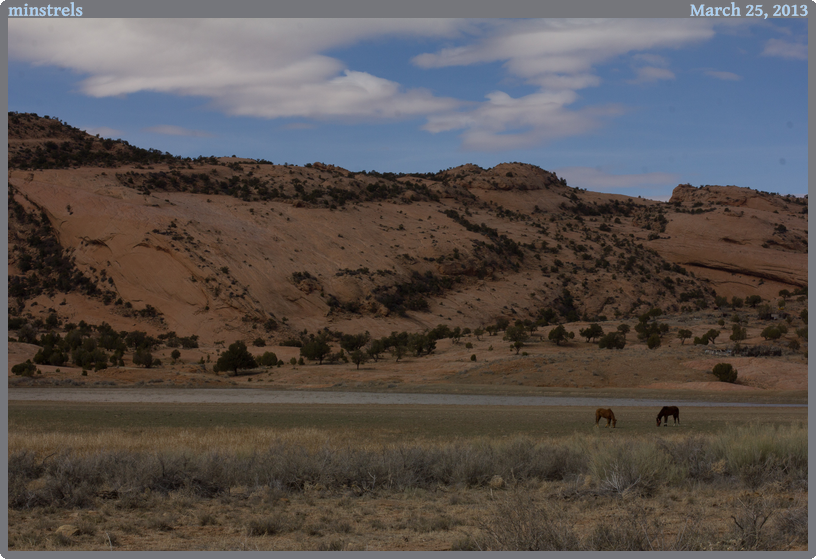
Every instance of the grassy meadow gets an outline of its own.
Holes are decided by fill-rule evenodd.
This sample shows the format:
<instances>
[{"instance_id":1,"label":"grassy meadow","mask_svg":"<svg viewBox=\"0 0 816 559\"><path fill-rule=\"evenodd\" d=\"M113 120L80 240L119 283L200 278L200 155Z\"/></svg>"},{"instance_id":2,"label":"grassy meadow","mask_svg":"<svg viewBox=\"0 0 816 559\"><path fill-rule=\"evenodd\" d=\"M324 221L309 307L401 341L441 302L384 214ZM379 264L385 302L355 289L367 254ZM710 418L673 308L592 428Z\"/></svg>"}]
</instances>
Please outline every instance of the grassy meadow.
<instances>
[{"instance_id":1,"label":"grassy meadow","mask_svg":"<svg viewBox=\"0 0 816 559\"><path fill-rule=\"evenodd\" d=\"M9 401L9 549L84 550L534 550L557 549L728 550L807 549L807 408L681 407L681 426L655 427L656 408L615 408L617 429L594 428L594 409L579 407L99 404Z\"/></svg>"}]
</instances>

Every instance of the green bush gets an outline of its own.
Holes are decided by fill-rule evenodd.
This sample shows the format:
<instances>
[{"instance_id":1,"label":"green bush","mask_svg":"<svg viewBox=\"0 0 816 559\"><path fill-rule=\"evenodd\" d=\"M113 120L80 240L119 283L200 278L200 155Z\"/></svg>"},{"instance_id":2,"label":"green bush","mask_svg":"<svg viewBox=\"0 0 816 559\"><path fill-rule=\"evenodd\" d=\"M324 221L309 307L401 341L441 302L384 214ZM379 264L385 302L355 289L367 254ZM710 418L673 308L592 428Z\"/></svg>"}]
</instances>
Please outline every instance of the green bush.
<instances>
[{"instance_id":1,"label":"green bush","mask_svg":"<svg viewBox=\"0 0 816 559\"><path fill-rule=\"evenodd\" d=\"M599 348L604 349L622 349L625 347L626 343L624 335L620 332L610 332L599 339Z\"/></svg>"},{"instance_id":2,"label":"green bush","mask_svg":"<svg viewBox=\"0 0 816 559\"><path fill-rule=\"evenodd\" d=\"M12 368L12 373L19 376L32 376L37 371L35 364L28 360L26 362L15 365Z\"/></svg>"},{"instance_id":3,"label":"green bush","mask_svg":"<svg viewBox=\"0 0 816 559\"><path fill-rule=\"evenodd\" d=\"M146 350L137 350L134 354L132 360L135 365L140 365L148 368L152 367L154 362L152 354Z\"/></svg>"},{"instance_id":4,"label":"green bush","mask_svg":"<svg viewBox=\"0 0 816 559\"><path fill-rule=\"evenodd\" d=\"M684 329L680 329L677 334L677 338L681 340L681 344L684 344L685 340L692 337L692 333L690 330Z\"/></svg>"},{"instance_id":5,"label":"green bush","mask_svg":"<svg viewBox=\"0 0 816 559\"><path fill-rule=\"evenodd\" d=\"M275 353L266 351L261 357L257 358L258 365L270 367L278 364L278 359Z\"/></svg>"},{"instance_id":6,"label":"green bush","mask_svg":"<svg viewBox=\"0 0 816 559\"><path fill-rule=\"evenodd\" d=\"M720 381L725 382L734 383L737 378L737 370L733 368L732 364L726 363L720 363L715 365L713 369L713 373Z\"/></svg>"},{"instance_id":7,"label":"green bush","mask_svg":"<svg viewBox=\"0 0 816 559\"><path fill-rule=\"evenodd\" d=\"M573 332L567 332L563 325L558 325L557 327L550 331L548 335L548 339L552 341L559 346L562 341L565 342L570 339L575 337Z\"/></svg>"},{"instance_id":8,"label":"green bush","mask_svg":"<svg viewBox=\"0 0 816 559\"><path fill-rule=\"evenodd\" d=\"M761 333L762 337L767 340L774 340L779 339L782 335L781 330L776 326L771 325L765 328Z\"/></svg>"},{"instance_id":9,"label":"green bush","mask_svg":"<svg viewBox=\"0 0 816 559\"><path fill-rule=\"evenodd\" d=\"M254 358L248 351L245 344L239 340L229 346L228 350L222 353L216 364L219 371L232 371L233 375L237 375L238 369L250 369L255 368L257 364Z\"/></svg>"},{"instance_id":10,"label":"green bush","mask_svg":"<svg viewBox=\"0 0 816 559\"><path fill-rule=\"evenodd\" d=\"M647 345L649 349L655 349L661 345L661 340L659 334L653 334L648 338L647 343Z\"/></svg>"},{"instance_id":11,"label":"green bush","mask_svg":"<svg viewBox=\"0 0 816 559\"><path fill-rule=\"evenodd\" d=\"M592 340L598 338L604 334L603 328L600 325L593 323L585 329L581 329L579 332L581 336L586 338L588 343Z\"/></svg>"}]
</instances>

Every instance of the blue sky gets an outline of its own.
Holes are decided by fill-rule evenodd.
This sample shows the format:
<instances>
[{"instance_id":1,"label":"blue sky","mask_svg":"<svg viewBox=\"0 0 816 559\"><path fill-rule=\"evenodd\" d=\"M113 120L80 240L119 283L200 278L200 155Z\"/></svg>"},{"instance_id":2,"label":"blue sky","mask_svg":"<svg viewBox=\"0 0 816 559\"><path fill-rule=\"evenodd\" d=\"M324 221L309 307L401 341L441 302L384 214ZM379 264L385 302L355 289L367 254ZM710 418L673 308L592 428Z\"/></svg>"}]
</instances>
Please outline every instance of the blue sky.
<instances>
[{"instance_id":1,"label":"blue sky","mask_svg":"<svg viewBox=\"0 0 816 559\"><path fill-rule=\"evenodd\" d=\"M55 116L86 131L183 156L234 155L298 164L322 161L357 171L430 172L472 162L486 168L508 160L531 163L564 176L572 187L666 200L676 184L730 184L786 194L807 194L807 20L788 19L546 20L367 19L319 20L121 20L99 19L46 20L9 18L9 110Z\"/></svg>"}]
</instances>

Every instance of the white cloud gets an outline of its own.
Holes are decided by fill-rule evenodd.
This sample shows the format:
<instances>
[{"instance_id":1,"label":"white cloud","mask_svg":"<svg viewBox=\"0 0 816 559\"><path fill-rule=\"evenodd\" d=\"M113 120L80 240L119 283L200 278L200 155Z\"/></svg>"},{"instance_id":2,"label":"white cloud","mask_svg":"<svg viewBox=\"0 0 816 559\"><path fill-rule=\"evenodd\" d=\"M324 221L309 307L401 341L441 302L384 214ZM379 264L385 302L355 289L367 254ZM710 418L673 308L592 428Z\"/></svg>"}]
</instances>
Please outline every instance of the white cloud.
<instances>
[{"instance_id":1,"label":"white cloud","mask_svg":"<svg viewBox=\"0 0 816 559\"><path fill-rule=\"evenodd\" d=\"M434 133L460 129L464 129L462 136L464 149L480 151L499 151L530 146L561 137L580 135L600 126L599 117L621 114L622 108L615 106L598 107L576 111L565 108L574 101L576 94L571 91L561 91L536 93L515 99L502 91L496 91L486 95L488 100L469 112L456 112L430 116L424 129Z\"/></svg>"},{"instance_id":2,"label":"white cloud","mask_svg":"<svg viewBox=\"0 0 816 559\"><path fill-rule=\"evenodd\" d=\"M734 73L725 71L705 70L704 73L709 76L718 79L728 81L738 81L742 79L742 77Z\"/></svg>"},{"instance_id":3,"label":"white cloud","mask_svg":"<svg viewBox=\"0 0 816 559\"><path fill-rule=\"evenodd\" d=\"M88 76L78 84L83 93L96 97L124 95L141 91L149 91L208 98L214 106L228 114L273 118L281 117L398 119L453 109L459 104L456 100L439 98L422 89L407 89L394 82L344 67L344 63L319 52L385 36L454 37L472 24L458 20L374 19L238 20L116 20L102 19L66 20L47 28L39 21L30 21L19 18L9 23L9 58L67 68Z\"/></svg>"},{"instance_id":4,"label":"white cloud","mask_svg":"<svg viewBox=\"0 0 816 559\"><path fill-rule=\"evenodd\" d=\"M568 167L555 170L556 174L566 179L570 186L582 188L598 192L615 192L629 188L642 188L676 186L679 181L679 175L670 173L656 172L637 174L625 174L617 175L608 173L596 168L588 167Z\"/></svg>"},{"instance_id":5,"label":"white cloud","mask_svg":"<svg viewBox=\"0 0 816 559\"><path fill-rule=\"evenodd\" d=\"M661 80L671 80L675 79L675 74L668 69L649 66L645 67L636 68L637 77L633 80L628 82L634 84L651 83Z\"/></svg>"},{"instance_id":6,"label":"white cloud","mask_svg":"<svg viewBox=\"0 0 816 559\"><path fill-rule=\"evenodd\" d=\"M806 43L795 43L780 39L769 39L766 43L762 55L798 60L808 60L808 48Z\"/></svg>"},{"instance_id":7,"label":"white cloud","mask_svg":"<svg viewBox=\"0 0 816 559\"><path fill-rule=\"evenodd\" d=\"M646 53L637 54L632 57L634 61L638 62L642 62L649 65L654 66L662 66L664 67L669 65L668 60L664 57L659 55Z\"/></svg>"},{"instance_id":8,"label":"white cloud","mask_svg":"<svg viewBox=\"0 0 816 559\"><path fill-rule=\"evenodd\" d=\"M214 135L205 131L186 129L178 126L170 125L156 125L158 126L147 127L142 130L145 132L167 135L178 136L201 137L205 138L214 137Z\"/></svg>"},{"instance_id":9,"label":"white cloud","mask_svg":"<svg viewBox=\"0 0 816 559\"><path fill-rule=\"evenodd\" d=\"M68 68L84 76L78 84L80 91L94 97L120 96L145 91L200 97L225 114L267 118L303 118L317 120L382 121L421 117L428 120L423 128L431 132L462 130L463 148L477 150L499 150L530 146L561 137L585 133L601 125L604 117L621 113L620 107L571 108L579 89L601 85L596 66L628 54L638 64L636 84L674 78L665 58L651 51L656 49L679 48L713 37L713 21L701 19L644 20L640 19L585 20L325 19L244 20L240 19L150 20L73 19L52 26L20 17L9 21L9 59ZM501 90L488 93L484 102L475 103L435 96L431 91L399 83L351 67L323 53L368 41L395 37L435 38L464 44L417 56L412 61L421 68L438 68L500 61L509 75L535 87L538 91L516 99Z\"/></svg>"},{"instance_id":10,"label":"white cloud","mask_svg":"<svg viewBox=\"0 0 816 559\"><path fill-rule=\"evenodd\" d=\"M502 92L493 92L487 96L487 101L475 108L447 112L429 117L425 129L434 132L462 129L463 148L478 150L498 150L535 145L555 138L586 133L602 124L601 117L621 113L620 107L604 107L576 110L570 108L577 90L600 85L601 80L594 72L595 66L630 53L635 62L651 64L636 69L637 77L632 83L644 83L675 78L674 73L663 67L668 64L665 58L647 51L660 48L678 48L711 38L714 34L712 22L705 20L582 20L541 20L503 21L485 30L477 40L466 45L446 48L434 53L421 54L412 60L420 68L440 68L502 61L509 74L537 87L538 93L515 99Z\"/></svg>"},{"instance_id":11,"label":"white cloud","mask_svg":"<svg viewBox=\"0 0 816 559\"><path fill-rule=\"evenodd\" d=\"M530 83L537 84L552 76L569 76L589 74L597 64L628 53L650 54L642 51L658 48L677 48L714 37L713 24L706 20L647 20L635 19L581 20L538 20L503 22L479 41L466 46L443 49L436 54L426 53L413 58L414 64L424 68L436 68L502 61L511 74L525 79ZM664 60L656 55L651 55L653 60Z\"/></svg>"}]
</instances>

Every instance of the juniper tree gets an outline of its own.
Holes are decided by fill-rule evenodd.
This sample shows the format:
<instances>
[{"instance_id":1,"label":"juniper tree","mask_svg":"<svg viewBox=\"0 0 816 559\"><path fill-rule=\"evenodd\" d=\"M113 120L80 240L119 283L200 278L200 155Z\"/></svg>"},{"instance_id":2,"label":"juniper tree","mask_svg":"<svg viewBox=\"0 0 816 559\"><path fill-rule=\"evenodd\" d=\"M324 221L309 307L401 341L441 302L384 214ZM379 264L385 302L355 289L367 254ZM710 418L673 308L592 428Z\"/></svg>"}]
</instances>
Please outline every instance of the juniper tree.
<instances>
[{"instance_id":1,"label":"juniper tree","mask_svg":"<svg viewBox=\"0 0 816 559\"><path fill-rule=\"evenodd\" d=\"M218 371L233 371L233 376L237 374L239 369L249 369L257 367L257 363L243 342L239 340L229 346L227 350L221 354L216 363Z\"/></svg>"},{"instance_id":2,"label":"juniper tree","mask_svg":"<svg viewBox=\"0 0 816 559\"><path fill-rule=\"evenodd\" d=\"M585 329L580 330L579 332L581 336L586 338L588 344L592 340L598 338L604 334L603 328L600 325L593 323Z\"/></svg>"}]
</instances>

